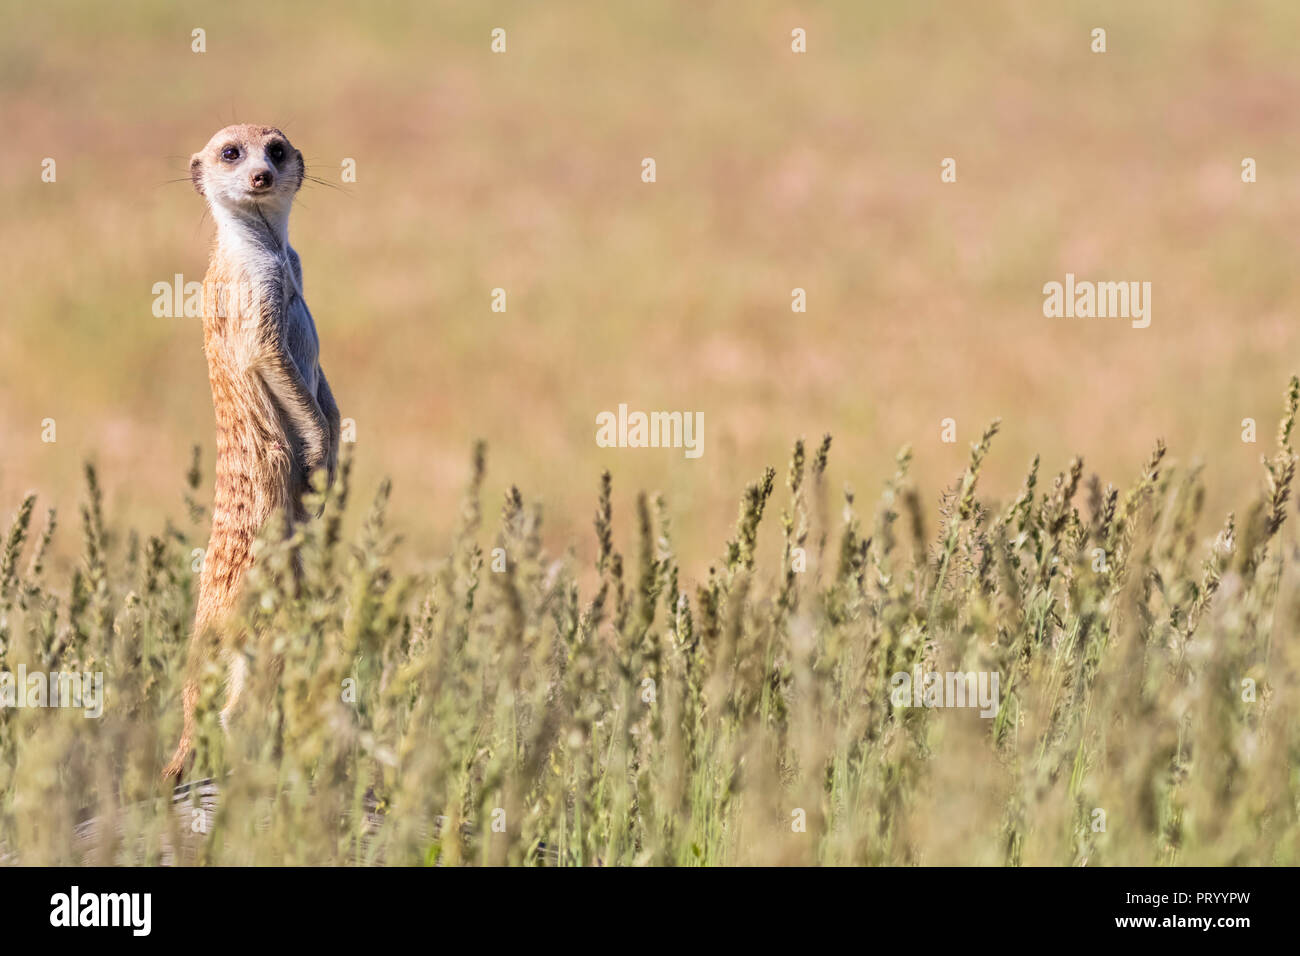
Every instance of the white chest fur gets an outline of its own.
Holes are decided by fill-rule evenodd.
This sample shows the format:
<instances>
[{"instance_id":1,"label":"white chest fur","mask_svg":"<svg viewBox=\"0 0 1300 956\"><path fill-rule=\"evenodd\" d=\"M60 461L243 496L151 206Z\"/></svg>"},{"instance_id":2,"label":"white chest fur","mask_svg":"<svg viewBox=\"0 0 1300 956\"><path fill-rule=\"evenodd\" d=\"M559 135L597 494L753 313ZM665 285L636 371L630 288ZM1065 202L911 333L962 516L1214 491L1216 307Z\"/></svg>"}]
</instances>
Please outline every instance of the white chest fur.
<instances>
[{"instance_id":1,"label":"white chest fur","mask_svg":"<svg viewBox=\"0 0 1300 956\"><path fill-rule=\"evenodd\" d=\"M225 210L214 210L222 253L241 276L241 282L252 288L257 299L272 306L269 312L277 324L276 335L292 359L311 394L315 395L319 385L319 340L312 316L303 296L299 258L288 242L286 220L274 221L267 230L259 220L234 215Z\"/></svg>"}]
</instances>

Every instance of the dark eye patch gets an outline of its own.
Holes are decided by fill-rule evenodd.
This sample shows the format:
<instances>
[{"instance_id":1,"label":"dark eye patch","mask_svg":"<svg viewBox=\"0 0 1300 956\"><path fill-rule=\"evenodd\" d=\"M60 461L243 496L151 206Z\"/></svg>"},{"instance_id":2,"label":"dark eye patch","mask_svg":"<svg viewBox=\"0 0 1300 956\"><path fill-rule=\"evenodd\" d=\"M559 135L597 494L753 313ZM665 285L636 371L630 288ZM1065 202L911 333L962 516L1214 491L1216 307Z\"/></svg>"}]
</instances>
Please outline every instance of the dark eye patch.
<instances>
[{"instance_id":1,"label":"dark eye patch","mask_svg":"<svg viewBox=\"0 0 1300 956\"><path fill-rule=\"evenodd\" d=\"M240 153L239 147L234 145L228 145L222 149L221 154L222 159L228 162L233 162L239 159Z\"/></svg>"},{"instance_id":2,"label":"dark eye patch","mask_svg":"<svg viewBox=\"0 0 1300 956\"><path fill-rule=\"evenodd\" d=\"M274 162L278 163L282 162L285 157L286 153L284 145L279 142L274 142L269 145L267 150L268 154Z\"/></svg>"}]
</instances>

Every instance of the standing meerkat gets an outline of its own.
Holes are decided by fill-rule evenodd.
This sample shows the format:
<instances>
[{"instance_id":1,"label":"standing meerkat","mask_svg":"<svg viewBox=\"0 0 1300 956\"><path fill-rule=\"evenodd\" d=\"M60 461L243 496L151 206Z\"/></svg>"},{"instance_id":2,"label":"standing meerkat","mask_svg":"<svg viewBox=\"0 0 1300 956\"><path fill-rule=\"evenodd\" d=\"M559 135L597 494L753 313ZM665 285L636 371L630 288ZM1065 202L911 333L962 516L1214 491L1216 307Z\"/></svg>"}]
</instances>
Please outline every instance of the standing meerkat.
<instances>
[{"instance_id":1,"label":"standing meerkat","mask_svg":"<svg viewBox=\"0 0 1300 956\"><path fill-rule=\"evenodd\" d=\"M180 777L191 753L201 670L213 647L225 658L230 683L221 721L228 721L242 689L246 661L222 620L235 608L244 574L253 562L252 543L274 512L283 509L291 522L307 519L301 498L315 469L326 468L332 482L337 464L340 424L339 412L318 360L320 340L303 297L300 259L287 240L290 206L305 177L303 156L277 128L235 124L218 132L190 161L191 183L208 204L218 230L204 282L203 309L204 342L216 422L216 474L211 537L205 554L183 695L184 725L181 740L163 776Z\"/></svg>"}]
</instances>

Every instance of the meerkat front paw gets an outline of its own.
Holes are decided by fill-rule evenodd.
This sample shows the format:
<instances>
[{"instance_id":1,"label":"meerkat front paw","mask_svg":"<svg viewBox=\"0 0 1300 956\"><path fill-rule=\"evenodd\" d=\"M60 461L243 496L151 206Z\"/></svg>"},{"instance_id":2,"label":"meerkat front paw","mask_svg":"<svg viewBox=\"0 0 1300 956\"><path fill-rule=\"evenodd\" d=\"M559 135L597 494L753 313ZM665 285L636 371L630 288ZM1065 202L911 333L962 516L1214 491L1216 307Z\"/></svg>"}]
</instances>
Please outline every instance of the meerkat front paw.
<instances>
[{"instance_id":1,"label":"meerkat front paw","mask_svg":"<svg viewBox=\"0 0 1300 956\"><path fill-rule=\"evenodd\" d=\"M310 482L311 477L318 471L325 470L332 476L333 467L331 462L330 449L321 443L311 443L304 448L303 455L303 463L304 473Z\"/></svg>"}]
</instances>

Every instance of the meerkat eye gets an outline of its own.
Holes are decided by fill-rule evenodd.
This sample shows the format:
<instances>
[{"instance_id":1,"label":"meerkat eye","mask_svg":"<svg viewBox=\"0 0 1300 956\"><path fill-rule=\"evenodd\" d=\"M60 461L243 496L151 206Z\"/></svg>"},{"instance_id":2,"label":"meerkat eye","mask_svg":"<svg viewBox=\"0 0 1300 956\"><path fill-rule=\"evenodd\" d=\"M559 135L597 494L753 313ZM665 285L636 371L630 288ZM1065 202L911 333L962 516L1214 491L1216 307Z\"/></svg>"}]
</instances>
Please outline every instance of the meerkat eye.
<instances>
[{"instance_id":1,"label":"meerkat eye","mask_svg":"<svg viewBox=\"0 0 1300 956\"><path fill-rule=\"evenodd\" d=\"M283 144L277 142L271 144L268 149L268 153L274 162L279 163L284 159L285 151Z\"/></svg>"},{"instance_id":2,"label":"meerkat eye","mask_svg":"<svg viewBox=\"0 0 1300 956\"><path fill-rule=\"evenodd\" d=\"M228 162L234 162L240 157L240 151L238 147L233 145L225 147L221 152L222 159Z\"/></svg>"}]
</instances>

